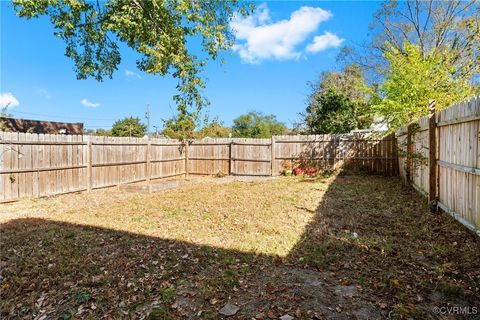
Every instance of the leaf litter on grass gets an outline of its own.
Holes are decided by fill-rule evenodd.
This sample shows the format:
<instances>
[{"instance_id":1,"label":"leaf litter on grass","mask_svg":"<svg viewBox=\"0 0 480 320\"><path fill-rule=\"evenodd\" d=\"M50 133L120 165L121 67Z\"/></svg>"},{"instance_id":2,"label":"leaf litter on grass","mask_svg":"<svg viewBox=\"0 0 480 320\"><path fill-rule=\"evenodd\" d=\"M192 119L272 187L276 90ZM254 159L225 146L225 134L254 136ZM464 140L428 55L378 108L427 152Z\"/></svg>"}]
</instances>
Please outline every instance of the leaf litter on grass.
<instances>
[{"instance_id":1,"label":"leaf litter on grass","mask_svg":"<svg viewBox=\"0 0 480 320\"><path fill-rule=\"evenodd\" d=\"M240 307L230 318L247 319L277 319L286 315L300 319L336 317L374 319L387 317L425 319L434 318L432 307L444 305L474 305L480 289L480 246L478 240L448 216L430 214L421 197L402 187L396 179L349 175L318 179L286 178L264 181L184 186L156 194L132 194L109 190L22 202L2 207L2 211L10 211L8 220L3 222L0 232L1 248L1 291L0 308L2 318L54 318L77 319L117 318L162 319L189 318L218 319L221 308L228 304ZM22 215L15 219L14 211L20 209Z\"/></svg>"}]
</instances>

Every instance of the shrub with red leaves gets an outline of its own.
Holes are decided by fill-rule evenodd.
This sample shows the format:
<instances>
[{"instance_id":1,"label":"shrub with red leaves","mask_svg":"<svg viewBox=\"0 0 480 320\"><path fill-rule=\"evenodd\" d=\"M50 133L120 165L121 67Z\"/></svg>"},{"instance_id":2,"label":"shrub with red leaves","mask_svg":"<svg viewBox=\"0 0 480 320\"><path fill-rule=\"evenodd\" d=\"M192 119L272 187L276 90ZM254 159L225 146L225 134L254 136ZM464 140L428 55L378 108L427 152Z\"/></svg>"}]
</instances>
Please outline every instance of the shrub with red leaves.
<instances>
[{"instance_id":1,"label":"shrub with red leaves","mask_svg":"<svg viewBox=\"0 0 480 320\"><path fill-rule=\"evenodd\" d=\"M313 177L316 176L318 172L317 168L313 167L308 167L307 169L306 167L305 174L308 175L309 177Z\"/></svg>"},{"instance_id":2,"label":"shrub with red leaves","mask_svg":"<svg viewBox=\"0 0 480 320\"><path fill-rule=\"evenodd\" d=\"M295 176L299 176L305 174L305 170L303 168L297 167L296 169L295 167L293 171Z\"/></svg>"},{"instance_id":3,"label":"shrub with red leaves","mask_svg":"<svg viewBox=\"0 0 480 320\"><path fill-rule=\"evenodd\" d=\"M293 169L293 172L296 177L297 176L306 175L310 177L315 177L318 173L318 169L314 167L309 167L305 168L299 167L297 167Z\"/></svg>"}]
</instances>

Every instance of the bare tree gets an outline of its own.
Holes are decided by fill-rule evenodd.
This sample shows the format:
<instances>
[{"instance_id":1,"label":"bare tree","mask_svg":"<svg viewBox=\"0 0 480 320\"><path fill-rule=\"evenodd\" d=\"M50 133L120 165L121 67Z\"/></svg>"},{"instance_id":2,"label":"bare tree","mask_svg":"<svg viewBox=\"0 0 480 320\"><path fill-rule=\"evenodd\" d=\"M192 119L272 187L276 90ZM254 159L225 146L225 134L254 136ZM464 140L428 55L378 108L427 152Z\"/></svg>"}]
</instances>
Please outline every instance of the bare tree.
<instances>
[{"instance_id":1,"label":"bare tree","mask_svg":"<svg viewBox=\"0 0 480 320\"><path fill-rule=\"evenodd\" d=\"M478 63L480 44L480 9L477 0L461 1L457 0L441 1L428 0L430 1L409 0L404 2L394 1L388 1L382 4L382 8L375 14L371 29L375 35L372 48L382 53L394 49L404 54L404 43L406 42L418 45L423 55L431 54L436 55L446 50L455 52L454 64L457 68L464 69L464 74L468 74Z\"/></svg>"},{"instance_id":2,"label":"bare tree","mask_svg":"<svg viewBox=\"0 0 480 320\"><path fill-rule=\"evenodd\" d=\"M406 56L405 43L413 44L418 46L423 56L432 55L440 55L446 51L455 53L455 57L452 61L452 66L457 70L455 77L474 76L478 72L480 57L480 9L478 0L450 0L442 1L428 0L424 1L414 0L401 1L387 0L381 4L381 9L377 11L370 26L370 38L368 42L355 48L344 48L339 58L347 63L356 63L369 73L367 77L374 82L379 82L389 67L384 54L393 50L397 50Z\"/></svg>"}]
</instances>

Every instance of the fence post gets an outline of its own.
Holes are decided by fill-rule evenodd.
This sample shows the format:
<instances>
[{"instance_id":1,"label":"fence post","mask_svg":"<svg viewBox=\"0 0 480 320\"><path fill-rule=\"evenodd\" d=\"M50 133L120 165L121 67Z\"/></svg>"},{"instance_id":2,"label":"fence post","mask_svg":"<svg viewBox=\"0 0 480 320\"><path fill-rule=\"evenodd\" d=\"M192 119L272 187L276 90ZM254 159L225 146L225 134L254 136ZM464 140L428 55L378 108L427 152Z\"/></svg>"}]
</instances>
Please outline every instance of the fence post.
<instances>
[{"instance_id":1,"label":"fence post","mask_svg":"<svg viewBox=\"0 0 480 320\"><path fill-rule=\"evenodd\" d=\"M145 170L146 180L147 183L150 183L151 169L150 171L151 161L151 142L149 137L148 140L146 147L146 155L145 153L146 166Z\"/></svg>"},{"instance_id":2,"label":"fence post","mask_svg":"<svg viewBox=\"0 0 480 320\"><path fill-rule=\"evenodd\" d=\"M410 125L407 125L407 136L406 157L406 181L407 185L411 186L411 174L412 166L413 146L412 139L413 129L412 124L408 124Z\"/></svg>"},{"instance_id":3,"label":"fence post","mask_svg":"<svg viewBox=\"0 0 480 320\"><path fill-rule=\"evenodd\" d=\"M233 140L231 140L229 146L229 175L233 175L233 160L232 156L233 156L232 152L233 144Z\"/></svg>"},{"instance_id":4,"label":"fence post","mask_svg":"<svg viewBox=\"0 0 480 320\"><path fill-rule=\"evenodd\" d=\"M92 185L92 143L89 136L88 138L87 136L87 148L86 152L87 156L87 192L89 192L91 191L93 186Z\"/></svg>"},{"instance_id":5,"label":"fence post","mask_svg":"<svg viewBox=\"0 0 480 320\"><path fill-rule=\"evenodd\" d=\"M189 145L188 139L185 139L184 142L185 161L185 178L188 178L189 174L188 165L188 143Z\"/></svg>"},{"instance_id":6,"label":"fence post","mask_svg":"<svg viewBox=\"0 0 480 320\"><path fill-rule=\"evenodd\" d=\"M271 176L274 176L275 174L275 136L272 135L271 140Z\"/></svg>"},{"instance_id":7,"label":"fence post","mask_svg":"<svg viewBox=\"0 0 480 320\"><path fill-rule=\"evenodd\" d=\"M429 167L429 198L430 210L435 213L438 209L437 203L438 197L437 192L437 145L436 141L437 135L437 129L435 107L435 100L430 100L429 103Z\"/></svg>"},{"instance_id":8,"label":"fence post","mask_svg":"<svg viewBox=\"0 0 480 320\"><path fill-rule=\"evenodd\" d=\"M337 156L337 145L339 144L338 141L338 137L335 135L333 139L334 150L333 159L333 169L335 172L336 168L337 162L336 164Z\"/></svg>"}]
</instances>

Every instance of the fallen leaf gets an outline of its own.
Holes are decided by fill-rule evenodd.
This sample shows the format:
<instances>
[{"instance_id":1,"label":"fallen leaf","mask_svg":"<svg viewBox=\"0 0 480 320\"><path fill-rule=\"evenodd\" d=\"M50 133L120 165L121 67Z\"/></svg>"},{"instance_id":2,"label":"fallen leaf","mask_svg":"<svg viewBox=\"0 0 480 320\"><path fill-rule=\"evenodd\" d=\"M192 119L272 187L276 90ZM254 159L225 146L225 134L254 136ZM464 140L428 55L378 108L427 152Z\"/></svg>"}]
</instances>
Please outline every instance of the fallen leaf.
<instances>
[{"instance_id":1,"label":"fallen leaf","mask_svg":"<svg viewBox=\"0 0 480 320\"><path fill-rule=\"evenodd\" d=\"M228 303L222 307L219 311L220 314L228 317L229 316L235 315L240 309L238 306L231 304Z\"/></svg>"}]
</instances>

